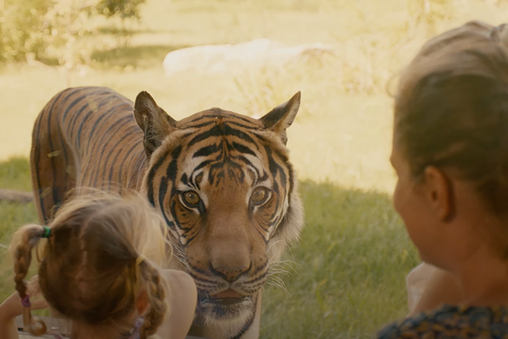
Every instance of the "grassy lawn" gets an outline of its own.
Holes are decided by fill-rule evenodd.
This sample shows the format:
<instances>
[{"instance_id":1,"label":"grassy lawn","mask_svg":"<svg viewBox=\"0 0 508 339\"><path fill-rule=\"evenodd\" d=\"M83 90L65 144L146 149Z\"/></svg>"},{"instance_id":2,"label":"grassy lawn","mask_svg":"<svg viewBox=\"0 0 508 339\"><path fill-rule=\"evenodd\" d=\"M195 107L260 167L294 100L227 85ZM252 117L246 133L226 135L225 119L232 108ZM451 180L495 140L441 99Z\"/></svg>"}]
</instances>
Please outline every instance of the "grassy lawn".
<instances>
[{"instance_id":1,"label":"grassy lawn","mask_svg":"<svg viewBox=\"0 0 508 339\"><path fill-rule=\"evenodd\" d=\"M390 198L386 194L341 188L331 183L316 183L312 181L303 181L300 186L306 212L306 225L299 243L291 248L290 254L286 255L288 276L281 278L287 290L272 286L268 287L263 301L262 338L368 338L385 323L404 316L407 310L404 281L404 274L418 262L417 256L404 231L400 220L392 209Z\"/></svg>"},{"instance_id":2,"label":"grassy lawn","mask_svg":"<svg viewBox=\"0 0 508 339\"><path fill-rule=\"evenodd\" d=\"M299 184L306 212L306 225L300 242L291 247L285 256L281 268L287 272L274 279L265 289L263 299L262 338L368 338L384 323L402 317L407 312L404 283L404 274L419 261L404 231L400 220L394 212L388 194L341 188L330 182L317 183L306 179ZM0 243L6 246L15 229L23 224L37 221L34 205L30 203L25 205L0 202ZM30 181L28 163L26 159L17 158L0 164L0 187L28 190ZM13 291L11 260L3 246L0 250L0 301Z\"/></svg>"},{"instance_id":3,"label":"grassy lawn","mask_svg":"<svg viewBox=\"0 0 508 339\"><path fill-rule=\"evenodd\" d=\"M388 162L391 140L391 114L392 98L388 95L400 70L429 36L472 19L480 19L496 25L506 20L508 3L502 1L466 0L459 1L425 0L396 1L354 0L147 0L141 11L141 22L128 28L133 34L129 44L121 44L115 27L99 27L97 36L86 36L90 63L71 68L40 63L0 65L0 188L31 189L27 159L30 148L33 122L45 103L59 91L69 86L97 85L110 87L132 99L142 90L147 90L170 115L177 119L210 107L219 107L258 117L288 99L297 91L302 91L302 106L295 122L288 131L291 158L297 170L306 211L306 225L300 241L287 252L283 267L287 272L267 286L263 301L262 338L368 338L384 323L406 315L405 275L419 259L390 203L395 175ZM275 70L247 71L241 74L198 74L190 72L164 77L162 62L166 53L179 48L204 44L236 43L262 37L276 40L289 45L317 42L333 45L334 53ZM37 221L33 204L21 205L0 202L0 244L7 245L13 231L22 224ZM4 247L0 247L0 300L13 291L11 264Z\"/></svg>"},{"instance_id":4,"label":"grassy lawn","mask_svg":"<svg viewBox=\"0 0 508 339\"><path fill-rule=\"evenodd\" d=\"M11 236L15 229L22 225L33 222L37 222L37 215L33 203L27 204L18 204L0 201L0 218L1 222L0 227L0 300L4 300L6 296L10 295L13 291L14 287L12 269L12 263L7 253L7 249ZM27 159L21 158L14 158L9 161L0 163L0 187L29 191L31 190L31 185L29 168Z\"/></svg>"}]
</instances>

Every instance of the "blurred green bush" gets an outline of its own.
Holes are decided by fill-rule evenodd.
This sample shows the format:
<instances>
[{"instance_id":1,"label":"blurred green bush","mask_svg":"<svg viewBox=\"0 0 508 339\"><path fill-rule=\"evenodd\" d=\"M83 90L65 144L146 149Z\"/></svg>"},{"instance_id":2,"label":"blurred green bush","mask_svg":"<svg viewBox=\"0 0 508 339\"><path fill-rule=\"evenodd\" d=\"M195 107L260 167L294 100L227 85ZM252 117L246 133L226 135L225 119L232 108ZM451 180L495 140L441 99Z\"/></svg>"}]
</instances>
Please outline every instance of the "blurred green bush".
<instances>
[{"instance_id":1,"label":"blurred green bush","mask_svg":"<svg viewBox=\"0 0 508 339\"><path fill-rule=\"evenodd\" d=\"M115 16L123 18L140 18L139 5L145 2L145 0L100 0L96 7L99 12L103 15L108 18Z\"/></svg>"},{"instance_id":2,"label":"blurred green bush","mask_svg":"<svg viewBox=\"0 0 508 339\"><path fill-rule=\"evenodd\" d=\"M18 62L35 60L44 61L55 59L59 65L72 66L77 63L87 63L89 59L90 48L75 45L77 40L82 44L86 39L77 39L84 36L96 34L97 30L98 17L104 17L108 19L115 19L114 23L122 28L125 27L125 20L140 19L139 7L145 0L6 0L0 0L0 62ZM120 29L121 34L126 34L125 29Z\"/></svg>"},{"instance_id":3,"label":"blurred green bush","mask_svg":"<svg viewBox=\"0 0 508 339\"><path fill-rule=\"evenodd\" d=\"M40 56L44 53L45 45L45 36L51 34L50 28L45 19L53 4L53 0L4 0L0 2L0 61L20 61L25 59L27 55L31 53Z\"/></svg>"}]
</instances>

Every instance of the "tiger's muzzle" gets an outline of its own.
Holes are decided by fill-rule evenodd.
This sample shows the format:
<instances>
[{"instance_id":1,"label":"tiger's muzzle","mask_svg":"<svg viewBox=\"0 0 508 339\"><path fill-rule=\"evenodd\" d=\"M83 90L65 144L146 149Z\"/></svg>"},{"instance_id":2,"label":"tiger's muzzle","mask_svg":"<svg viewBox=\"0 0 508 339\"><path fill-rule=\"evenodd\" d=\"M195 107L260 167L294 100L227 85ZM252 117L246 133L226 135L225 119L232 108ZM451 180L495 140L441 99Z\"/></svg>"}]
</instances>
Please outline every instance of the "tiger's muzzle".
<instances>
[{"instance_id":1,"label":"tiger's muzzle","mask_svg":"<svg viewBox=\"0 0 508 339\"><path fill-rule=\"evenodd\" d=\"M208 317L218 320L229 320L244 316L254 312L254 297L263 285L267 275L266 270L261 269L253 270L251 266L246 269L237 269L213 268L211 264L208 271L212 274L207 278L195 279L198 287L198 308Z\"/></svg>"},{"instance_id":2,"label":"tiger's muzzle","mask_svg":"<svg viewBox=\"0 0 508 339\"><path fill-rule=\"evenodd\" d=\"M199 291L198 296L198 308L202 310L206 317L218 320L231 320L242 316L246 313L252 313L254 304L253 301L253 295L242 295L230 289L227 291L212 295ZM224 293L229 293L229 296L224 296Z\"/></svg>"}]
</instances>

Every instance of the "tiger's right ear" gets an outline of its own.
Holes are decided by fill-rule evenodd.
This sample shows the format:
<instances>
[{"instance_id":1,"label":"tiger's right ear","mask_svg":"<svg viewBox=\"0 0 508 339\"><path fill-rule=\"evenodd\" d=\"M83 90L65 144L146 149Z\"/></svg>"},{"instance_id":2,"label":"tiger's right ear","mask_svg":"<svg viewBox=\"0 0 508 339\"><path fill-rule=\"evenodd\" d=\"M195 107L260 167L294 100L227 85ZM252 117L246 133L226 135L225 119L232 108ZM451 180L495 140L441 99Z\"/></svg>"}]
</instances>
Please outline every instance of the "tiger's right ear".
<instances>
[{"instance_id":1,"label":"tiger's right ear","mask_svg":"<svg viewBox=\"0 0 508 339\"><path fill-rule=\"evenodd\" d=\"M166 136L173 131L177 129L175 120L168 115L162 108L157 105L155 101L149 93L145 91L141 91L136 98L134 108L134 116L137 123L144 133L144 145L145 151L148 157L159 147Z\"/></svg>"}]
</instances>

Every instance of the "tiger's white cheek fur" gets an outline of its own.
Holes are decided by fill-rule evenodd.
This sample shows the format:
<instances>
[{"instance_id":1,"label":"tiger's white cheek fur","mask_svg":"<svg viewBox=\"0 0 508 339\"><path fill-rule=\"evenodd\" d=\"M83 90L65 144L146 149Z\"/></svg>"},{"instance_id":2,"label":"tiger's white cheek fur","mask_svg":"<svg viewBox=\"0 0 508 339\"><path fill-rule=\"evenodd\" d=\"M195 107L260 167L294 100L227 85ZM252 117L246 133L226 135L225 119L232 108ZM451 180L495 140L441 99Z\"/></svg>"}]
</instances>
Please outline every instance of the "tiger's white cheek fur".
<instances>
[{"instance_id":1,"label":"tiger's white cheek fur","mask_svg":"<svg viewBox=\"0 0 508 339\"><path fill-rule=\"evenodd\" d=\"M182 170L183 173L185 173L189 174L204 161L206 160L206 157L204 156L200 156L196 157L186 157L185 161L183 162L184 166L184 168Z\"/></svg>"},{"instance_id":2,"label":"tiger's white cheek fur","mask_svg":"<svg viewBox=\"0 0 508 339\"><path fill-rule=\"evenodd\" d=\"M185 238L181 236L179 238L180 243L185 246L187 243L187 242L186 238Z\"/></svg>"}]
</instances>

